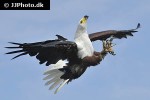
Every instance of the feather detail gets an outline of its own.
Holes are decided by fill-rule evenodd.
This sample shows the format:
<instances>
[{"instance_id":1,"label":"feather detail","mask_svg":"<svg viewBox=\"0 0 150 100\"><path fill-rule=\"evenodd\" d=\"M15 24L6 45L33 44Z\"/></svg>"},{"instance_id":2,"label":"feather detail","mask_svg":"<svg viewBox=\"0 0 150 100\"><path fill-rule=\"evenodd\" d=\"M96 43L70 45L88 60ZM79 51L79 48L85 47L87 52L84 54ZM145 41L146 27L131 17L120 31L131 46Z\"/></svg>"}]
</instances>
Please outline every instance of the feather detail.
<instances>
[{"instance_id":1,"label":"feather detail","mask_svg":"<svg viewBox=\"0 0 150 100\"><path fill-rule=\"evenodd\" d=\"M55 90L54 94L55 94L60 91L60 90L69 80L68 78L67 80L63 80L65 81Z\"/></svg>"},{"instance_id":2,"label":"feather detail","mask_svg":"<svg viewBox=\"0 0 150 100\"><path fill-rule=\"evenodd\" d=\"M62 79L61 78L63 74L64 76L65 72L59 70L62 69L65 65L66 67L66 63L68 62L61 60L60 60L55 64L51 64L50 68L48 68L48 69L45 73L44 71L44 75L48 75L44 78L42 79L45 80L49 80L44 84L47 85L51 85L49 89L50 90L51 90L58 86L59 85L60 85L57 89L56 91L58 92L58 90L59 90L66 84L64 83L65 81L66 80Z\"/></svg>"}]
</instances>

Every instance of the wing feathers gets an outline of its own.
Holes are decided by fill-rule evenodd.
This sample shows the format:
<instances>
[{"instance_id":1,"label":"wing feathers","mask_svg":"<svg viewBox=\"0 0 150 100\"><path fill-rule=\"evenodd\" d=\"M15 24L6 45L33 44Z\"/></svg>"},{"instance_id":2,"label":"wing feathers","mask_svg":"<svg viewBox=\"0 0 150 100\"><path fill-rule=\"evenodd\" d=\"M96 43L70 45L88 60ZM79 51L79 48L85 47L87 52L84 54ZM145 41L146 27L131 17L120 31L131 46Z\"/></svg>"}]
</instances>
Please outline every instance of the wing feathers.
<instances>
[{"instance_id":1,"label":"wing feathers","mask_svg":"<svg viewBox=\"0 0 150 100\"><path fill-rule=\"evenodd\" d=\"M21 56L28 54L28 52L23 52L25 53L22 53L12 58L13 59L14 59Z\"/></svg>"},{"instance_id":2,"label":"wing feathers","mask_svg":"<svg viewBox=\"0 0 150 100\"><path fill-rule=\"evenodd\" d=\"M118 30L120 31L114 30L110 30L99 32L94 33L90 34L89 33L89 37L91 41L102 40L106 40L108 38L112 37L120 39L123 38L127 38L127 36L133 36L133 34L131 33L138 32L137 29L140 28L140 23L138 23L137 27L135 29L127 30Z\"/></svg>"},{"instance_id":3,"label":"wing feathers","mask_svg":"<svg viewBox=\"0 0 150 100\"><path fill-rule=\"evenodd\" d=\"M56 35L59 40L64 40L62 41L68 40L62 36L57 34L58 35Z\"/></svg>"},{"instance_id":4,"label":"wing feathers","mask_svg":"<svg viewBox=\"0 0 150 100\"><path fill-rule=\"evenodd\" d=\"M68 41L67 42L65 38L59 35L57 35L58 39L54 40L49 40L41 42L30 43L26 43L20 44L22 43L9 42L9 43L16 45L18 46L7 47L5 48L12 49L16 49L16 51L12 51L5 54L14 54L21 53L11 59L14 59L21 56L28 54L31 56L36 56L36 58L40 61L39 64L41 64L45 63L47 67L48 66L51 64L54 64L61 59L63 60L72 58L73 55L73 57L77 56L77 46L75 42Z\"/></svg>"},{"instance_id":5,"label":"wing feathers","mask_svg":"<svg viewBox=\"0 0 150 100\"><path fill-rule=\"evenodd\" d=\"M16 50L18 51L14 51L6 53L7 54L12 54L17 53L24 52L24 50Z\"/></svg>"},{"instance_id":6,"label":"wing feathers","mask_svg":"<svg viewBox=\"0 0 150 100\"><path fill-rule=\"evenodd\" d=\"M9 42L7 43L18 45L23 45L21 43Z\"/></svg>"}]
</instances>

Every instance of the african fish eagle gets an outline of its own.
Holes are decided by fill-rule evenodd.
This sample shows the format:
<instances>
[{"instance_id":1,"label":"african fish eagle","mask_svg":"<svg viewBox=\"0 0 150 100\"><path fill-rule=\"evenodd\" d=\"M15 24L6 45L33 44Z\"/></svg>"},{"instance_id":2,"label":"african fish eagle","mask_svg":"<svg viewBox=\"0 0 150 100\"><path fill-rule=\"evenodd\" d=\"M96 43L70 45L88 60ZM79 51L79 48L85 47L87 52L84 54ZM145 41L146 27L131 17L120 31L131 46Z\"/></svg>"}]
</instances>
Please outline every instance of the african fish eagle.
<instances>
[{"instance_id":1,"label":"african fish eagle","mask_svg":"<svg viewBox=\"0 0 150 100\"><path fill-rule=\"evenodd\" d=\"M59 35L56 35L58 38L54 40L49 40L40 42L30 43L20 43L8 42L17 46L11 47L7 47L5 48L14 49L20 49L15 51L5 53L8 54L20 53L20 54L11 59L14 59L21 56L29 54L31 56L35 56L39 60L39 64L43 64L44 62L47 66L51 65L50 66L44 74L47 76L43 79L48 81L44 84L46 85L51 85L49 89L51 90L52 89L56 88L55 92L53 93L57 93L65 84L70 82L74 79L78 78L85 72L88 67L98 65L104 58L107 54L110 54L115 55L115 54L112 48L113 46L113 42L112 44L113 39L116 39L127 38L127 36L133 36L132 32L133 33L138 31L137 30L140 26L140 24L137 25L137 28L128 30L110 30L88 34L87 31L87 22L88 16L86 15L80 20L75 33L74 40L75 41L69 41L65 38ZM103 49L99 52L95 51L92 45L92 41L95 41L98 40L102 41L103 45Z\"/></svg>"}]
</instances>

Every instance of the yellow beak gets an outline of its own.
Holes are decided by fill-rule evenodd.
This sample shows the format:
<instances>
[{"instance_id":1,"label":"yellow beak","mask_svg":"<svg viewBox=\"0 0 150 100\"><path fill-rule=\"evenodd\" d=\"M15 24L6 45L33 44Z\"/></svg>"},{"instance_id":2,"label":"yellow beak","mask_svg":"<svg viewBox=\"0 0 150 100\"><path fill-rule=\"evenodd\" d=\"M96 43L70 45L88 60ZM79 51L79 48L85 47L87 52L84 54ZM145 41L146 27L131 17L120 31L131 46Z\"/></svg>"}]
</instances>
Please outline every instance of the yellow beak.
<instances>
[{"instance_id":1,"label":"yellow beak","mask_svg":"<svg viewBox=\"0 0 150 100\"><path fill-rule=\"evenodd\" d=\"M80 20L80 24L85 24L86 23L89 16L85 15L87 16L85 16Z\"/></svg>"}]
</instances>

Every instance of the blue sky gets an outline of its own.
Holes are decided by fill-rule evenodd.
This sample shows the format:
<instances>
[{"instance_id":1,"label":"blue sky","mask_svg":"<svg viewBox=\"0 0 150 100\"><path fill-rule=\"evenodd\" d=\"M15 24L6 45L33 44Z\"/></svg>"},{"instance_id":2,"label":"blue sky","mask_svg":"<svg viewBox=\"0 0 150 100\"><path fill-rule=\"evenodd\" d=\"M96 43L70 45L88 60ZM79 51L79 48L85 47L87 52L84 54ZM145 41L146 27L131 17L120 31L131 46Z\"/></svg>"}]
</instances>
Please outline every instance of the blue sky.
<instances>
[{"instance_id":1,"label":"blue sky","mask_svg":"<svg viewBox=\"0 0 150 100\"><path fill-rule=\"evenodd\" d=\"M149 32L149 28L150 24L149 20L150 16L150 1L148 0L105 0L69 0L61 1L51 0L51 10L43 11L0 11L0 50L0 100L5 100L61 100L59 99L66 100L64 99L78 100L82 99L89 100L93 99L98 100L150 100L150 64L149 55L150 47L148 43L150 35ZM6 42L12 41L17 42L30 42L41 41L55 38L55 34L60 34L69 39L69 40L73 40L74 35L79 19L85 15L89 15L88 26L88 31L89 33L111 29L130 29L136 27L137 23L141 23L142 27L140 28L138 33L135 33L134 37L130 37L127 39L117 40L113 41L117 44L114 48L117 55L115 56L108 55L99 66L89 68L79 79L73 81L67 85L64 86L60 92L56 95L53 94L53 91L49 91L48 87L44 86L45 81L43 81L43 72L48 68L43 65L39 65L37 60L28 56L24 56L14 60L10 60L13 56L3 54L9 51L3 47L11 45ZM97 51L101 50L101 42L95 42L94 46Z\"/></svg>"}]
</instances>

